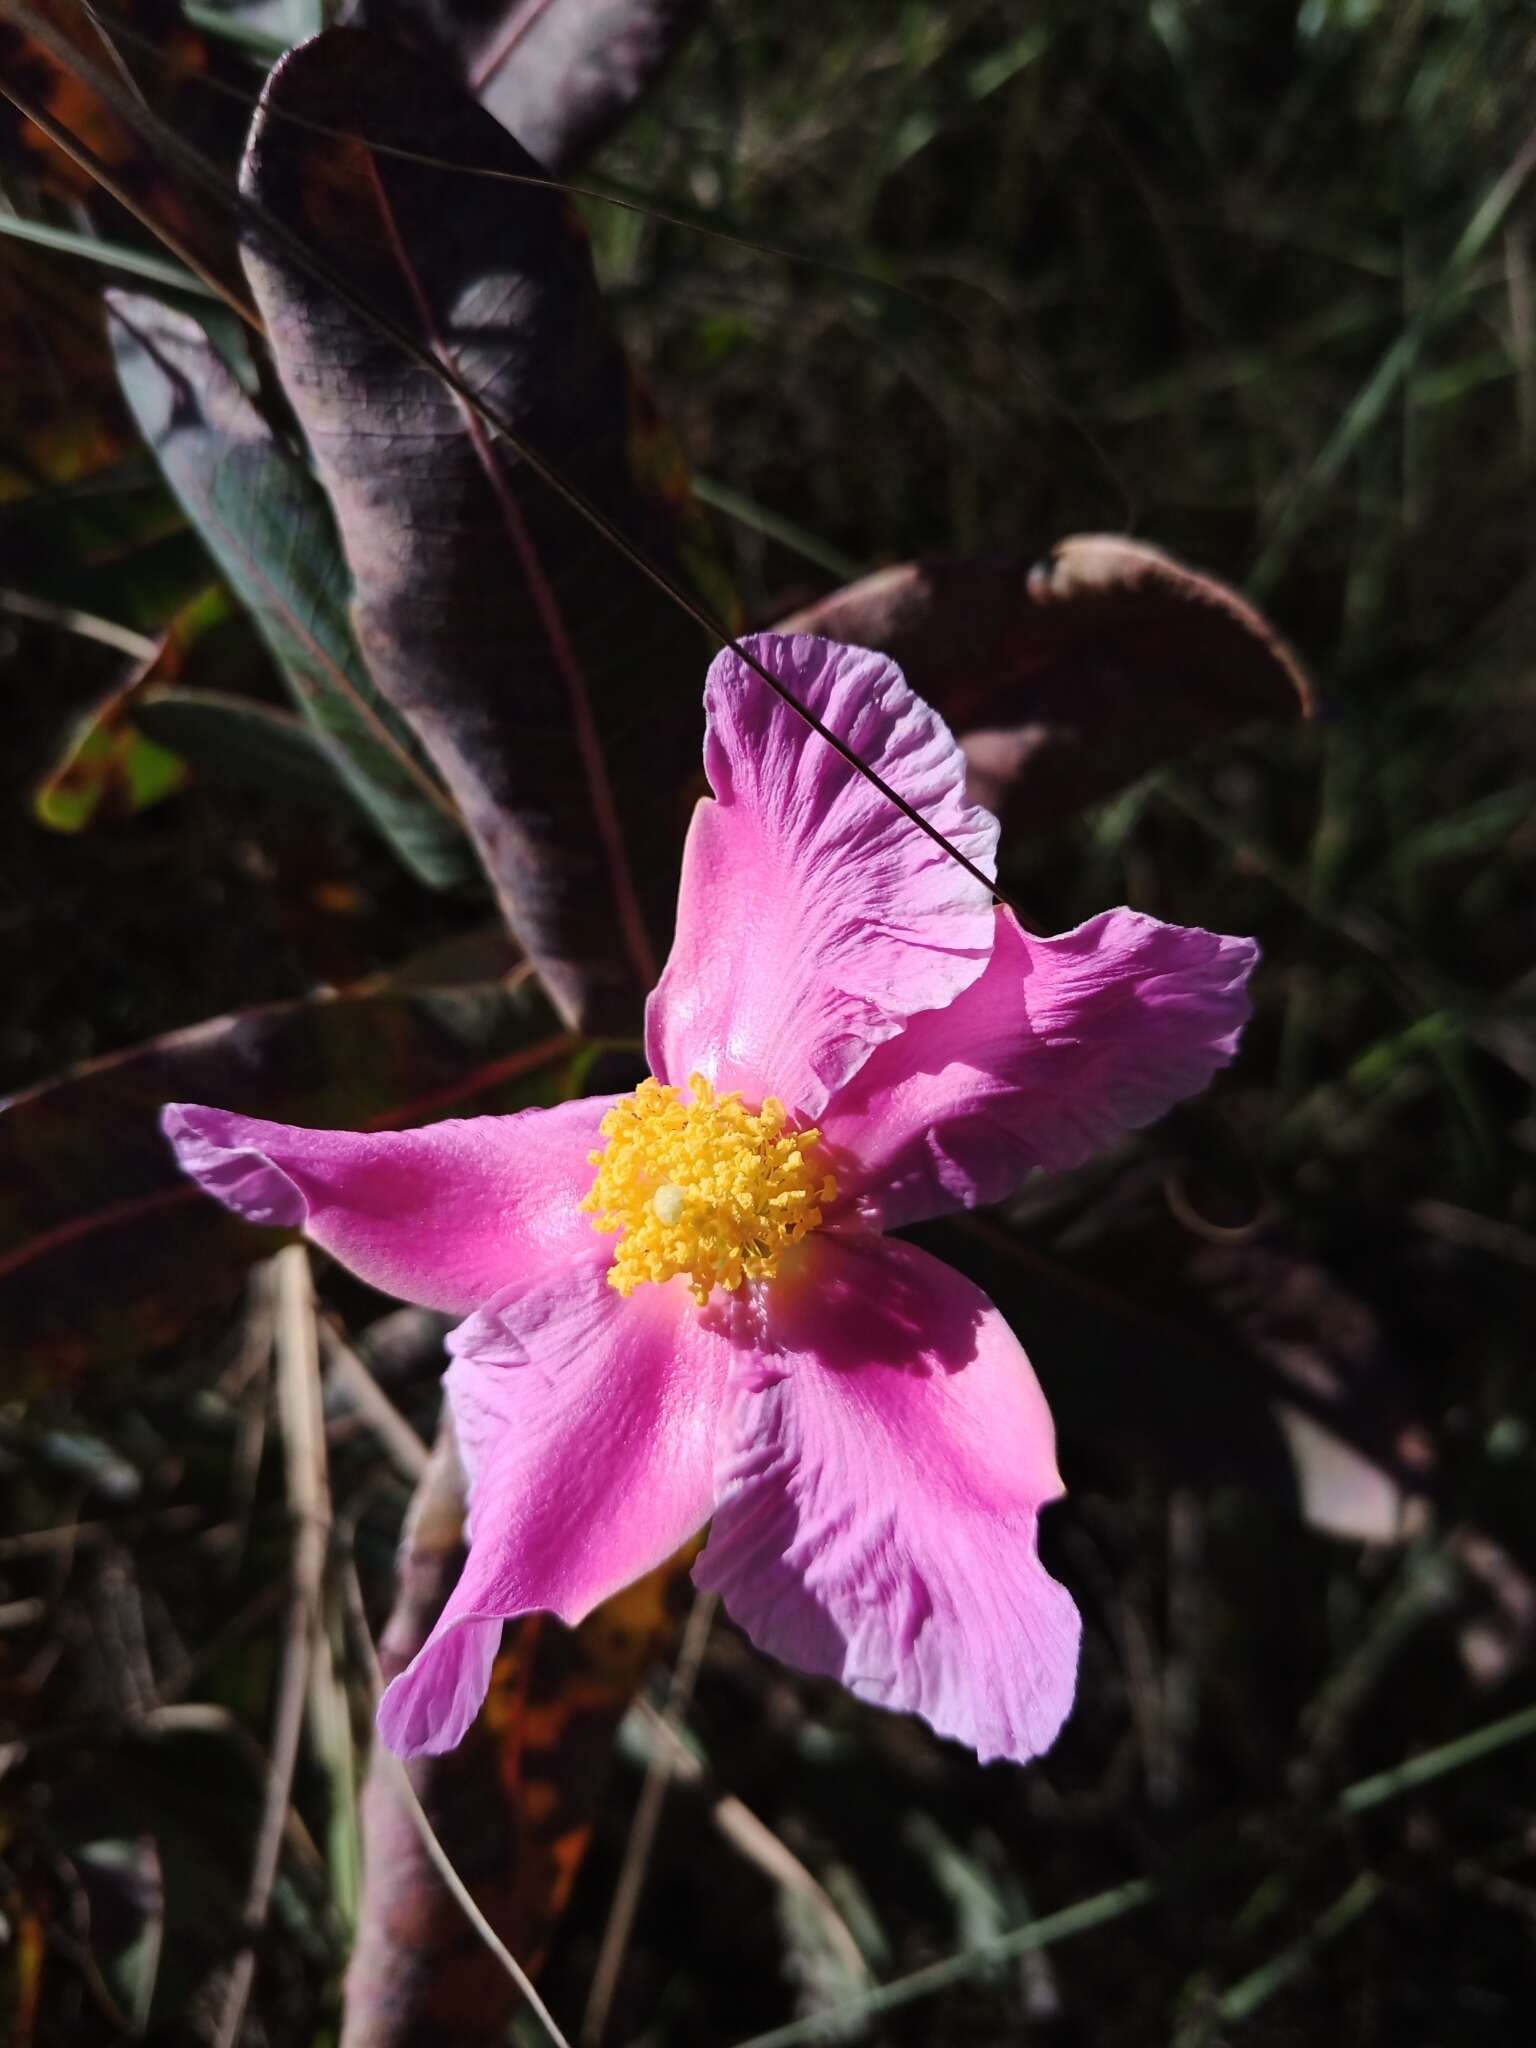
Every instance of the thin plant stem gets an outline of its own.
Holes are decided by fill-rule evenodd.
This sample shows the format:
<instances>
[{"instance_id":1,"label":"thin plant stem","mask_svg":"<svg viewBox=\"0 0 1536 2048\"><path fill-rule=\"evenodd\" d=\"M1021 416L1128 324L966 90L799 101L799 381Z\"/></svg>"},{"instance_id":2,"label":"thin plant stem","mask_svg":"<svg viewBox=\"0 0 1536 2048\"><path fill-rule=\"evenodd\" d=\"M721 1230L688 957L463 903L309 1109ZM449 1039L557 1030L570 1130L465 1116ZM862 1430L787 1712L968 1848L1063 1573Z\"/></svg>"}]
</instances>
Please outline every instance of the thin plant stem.
<instances>
[{"instance_id":1,"label":"thin plant stem","mask_svg":"<svg viewBox=\"0 0 1536 2048\"><path fill-rule=\"evenodd\" d=\"M702 503L735 522L776 542L844 582L854 581L865 573L865 567L797 522L771 510L750 497L712 479L696 474L692 479L693 494Z\"/></svg>"},{"instance_id":2,"label":"thin plant stem","mask_svg":"<svg viewBox=\"0 0 1536 2048\"><path fill-rule=\"evenodd\" d=\"M362 1358L328 1322L321 1325L321 1341L333 1381L382 1446L398 1473L413 1484L419 1481L430 1457L429 1447L386 1394Z\"/></svg>"},{"instance_id":3,"label":"thin plant stem","mask_svg":"<svg viewBox=\"0 0 1536 2048\"><path fill-rule=\"evenodd\" d=\"M265 334L263 325L255 309L214 275L171 227L157 217L134 196L88 146L10 82L0 78L0 91L23 115L170 250L213 296L217 297L258 334ZM82 62L78 68L83 72L93 72L96 68Z\"/></svg>"},{"instance_id":4,"label":"thin plant stem","mask_svg":"<svg viewBox=\"0 0 1536 2048\"><path fill-rule=\"evenodd\" d=\"M629 1835L591 1985L580 2037L582 2048L596 2048L604 2036L620 1971L631 1935L673 1765L670 1746L659 1742L651 1756ZM670 1730L677 1731L686 1715L718 1604L715 1594L697 1593L690 1610L662 1719Z\"/></svg>"},{"instance_id":5,"label":"thin plant stem","mask_svg":"<svg viewBox=\"0 0 1536 2048\"><path fill-rule=\"evenodd\" d=\"M473 179L559 193L568 198L637 215L650 222L788 264L811 269L916 306L933 317L948 321L960 318L951 309L929 295L884 274L855 264L718 225L683 200L673 199L664 204L607 176L580 183L554 176L515 172L392 144L285 110L275 116L282 124L328 139L364 146L376 155ZM188 85L225 97L252 111L261 95L203 70L189 75ZM236 42L249 35L255 48L257 32L238 30L231 19L183 0L183 12L191 23ZM113 35L165 66L168 56L159 41L102 10L91 11L110 21ZM274 60L287 54L292 44L263 36L259 43Z\"/></svg>"},{"instance_id":6,"label":"thin plant stem","mask_svg":"<svg viewBox=\"0 0 1536 2048\"><path fill-rule=\"evenodd\" d=\"M737 2048L798 2048L845 2039L862 2022L988 1972L997 1962L1013 1959L1126 1917L1155 1902L1163 1888L1153 1880L1135 1880L1053 1913L833 2007L737 2044ZM1521 1741L1536 1738L1536 1708L1534 1704L1386 1771L1358 1781L1340 1793L1329 1818L1335 1826ZM1358 1880L1318 1924L1319 1929L1347 1910L1346 1925L1371 1903ZM1227 1995L1240 1994L1263 1974L1257 1973Z\"/></svg>"},{"instance_id":7,"label":"thin plant stem","mask_svg":"<svg viewBox=\"0 0 1536 2048\"><path fill-rule=\"evenodd\" d=\"M1273 590L1288 563L1293 544L1340 475L1349 458L1384 417L1442 315L1450 295L1504 223L1536 164L1536 128L1474 211L1435 282L1340 421L1336 429L1281 512L1245 584L1251 596L1261 599Z\"/></svg>"},{"instance_id":8,"label":"thin plant stem","mask_svg":"<svg viewBox=\"0 0 1536 2048\"><path fill-rule=\"evenodd\" d=\"M108 647L142 664L153 661L160 651L159 642L130 628L71 606L58 604L7 588L0 588L0 611L50 626Z\"/></svg>"},{"instance_id":9,"label":"thin plant stem","mask_svg":"<svg viewBox=\"0 0 1536 2048\"><path fill-rule=\"evenodd\" d=\"M1515 1743L1536 1737L1536 1703L1486 1726L1351 1785L1339 1796L1338 1813L1351 1816L1363 1813L1465 1767Z\"/></svg>"},{"instance_id":10,"label":"thin plant stem","mask_svg":"<svg viewBox=\"0 0 1536 2048\"><path fill-rule=\"evenodd\" d=\"M255 1944L266 1919L281 1853L323 1612L323 1576L329 1526L329 1503L320 1402L318 1343L307 1253L300 1244L277 1253L268 1270L275 1305L274 1346L277 1403L283 1430L288 1502L294 1538L289 1597L266 1793L242 1919L243 1941L232 1966L213 2048L235 2048L241 2032L255 1972Z\"/></svg>"},{"instance_id":11,"label":"thin plant stem","mask_svg":"<svg viewBox=\"0 0 1536 2048\"><path fill-rule=\"evenodd\" d=\"M690 1747L680 1728L641 1696L631 1709L631 1719L652 1744L664 1747L670 1755L672 1782L694 1788L709 1800L712 1821L723 1840L785 1893L799 1901L818 1927L829 1949L852 1982L869 1981L869 1968L859 1944L829 1893L804 1863L772 1829L740 1799L714 1785L703 1759Z\"/></svg>"},{"instance_id":12,"label":"thin plant stem","mask_svg":"<svg viewBox=\"0 0 1536 2048\"><path fill-rule=\"evenodd\" d=\"M397 1787L435 1867L473 1928L516 1985L555 2048L572 2048L527 1974L487 1918L455 1869L433 1828L402 1760L394 1760Z\"/></svg>"},{"instance_id":13,"label":"thin plant stem","mask_svg":"<svg viewBox=\"0 0 1536 2048\"><path fill-rule=\"evenodd\" d=\"M803 2044L844 2040L858 2024L985 1973L999 1962L1015 1959L1124 1918L1152 1904L1160 1893L1151 1880L1135 1880L1077 1903L852 1999L739 2044L739 2048L803 2048Z\"/></svg>"},{"instance_id":14,"label":"thin plant stem","mask_svg":"<svg viewBox=\"0 0 1536 2048\"><path fill-rule=\"evenodd\" d=\"M1340 1897L1318 1919L1308 1932L1234 1985L1217 2001L1217 2016L1226 2022L1244 2021L1305 1969L1325 1946L1343 1934L1374 1905L1382 1892L1381 1880L1371 1871L1361 1872Z\"/></svg>"},{"instance_id":15,"label":"thin plant stem","mask_svg":"<svg viewBox=\"0 0 1536 2048\"><path fill-rule=\"evenodd\" d=\"M219 296L208 283L191 271L119 242L75 231L0 208L0 236L27 242L57 253L71 255L178 291L211 298Z\"/></svg>"}]
</instances>

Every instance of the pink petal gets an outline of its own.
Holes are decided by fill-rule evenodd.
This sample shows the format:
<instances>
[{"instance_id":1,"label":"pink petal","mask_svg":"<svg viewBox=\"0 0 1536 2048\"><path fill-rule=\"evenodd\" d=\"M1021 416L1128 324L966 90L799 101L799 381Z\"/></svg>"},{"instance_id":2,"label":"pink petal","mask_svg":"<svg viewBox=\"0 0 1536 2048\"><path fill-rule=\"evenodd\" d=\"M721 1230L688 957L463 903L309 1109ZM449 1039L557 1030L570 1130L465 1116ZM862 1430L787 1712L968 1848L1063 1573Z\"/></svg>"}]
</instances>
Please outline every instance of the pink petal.
<instances>
[{"instance_id":1,"label":"pink petal","mask_svg":"<svg viewBox=\"0 0 1536 2048\"><path fill-rule=\"evenodd\" d=\"M878 1049L820 1120L827 1143L846 1154L839 1184L886 1227L1007 1196L1034 1167L1069 1168L1204 1087L1233 1054L1250 1009L1245 984L1259 954L1254 941L1169 925L1126 909L1112 910L1052 939L1027 936L1007 910L997 910L997 943L985 974L944 1010L915 1018L900 1038Z\"/></svg>"},{"instance_id":2,"label":"pink petal","mask_svg":"<svg viewBox=\"0 0 1536 2048\"><path fill-rule=\"evenodd\" d=\"M718 801L701 801L688 834L672 955L647 1008L647 1044L654 1073L682 1085L694 1071L755 1101L770 1093L812 1118L881 1041L894 1036L911 1014L945 1005L981 973L993 941L990 895L839 756L728 650L713 662L706 685L706 768ZM880 655L815 639L764 634L743 643L804 703L989 876L995 872L996 820L963 799L965 761L944 723L909 690L895 665Z\"/></svg>"},{"instance_id":3,"label":"pink petal","mask_svg":"<svg viewBox=\"0 0 1536 2048\"><path fill-rule=\"evenodd\" d=\"M573 1626L607 1597L664 1560L706 1521L713 1505L714 1441L729 1359L726 1343L703 1328L683 1283L642 1287L627 1301L606 1284L607 1253L597 1254L504 1294L453 1333L447 1387L470 1486L470 1549L464 1572L428 1642L383 1695L378 1724L385 1743L404 1756L453 1748L483 1701L503 1619L548 1609Z\"/></svg>"},{"instance_id":4,"label":"pink petal","mask_svg":"<svg viewBox=\"0 0 1536 2048\"><path fill-rule=\"evenodd\" d=\"M597 1127L612 1098L591 1098L512 1115L448 1120L420 1129L369 1134L295 1127L194 1104L169 1104L161 1119L183 1169L207 1191L253 1223L299 1229L371 1285L423 1305L463 1315L514 1281L591 1249L591 1220L576 1207L593 1181L588 1156L602 1141Z\"/></svg>"},{"instance_id":5,"label":"pink petal","mask_svg":"<svg viewBox=\"0 0 1536 2048\"><path fill-rule=\"evenodd\" d=\"M1048 1748L1072 1703L1080 1631L1072 1599L1042 1568L1035 1549L1038 1508L1060 1492L1049 1413L1025 1356L996 1309L971 1283L914 1247L890 1239L820 1236L797 1281L777 1283L766 1299L769 1345L759 1356L741 1350L721 1431L720 1498L709 1543L694 1572L761 1648L802 1669L839 1678L862 1699L917 1714L982 1757L1024 1760Z\"/></svg>"}]
</instances>

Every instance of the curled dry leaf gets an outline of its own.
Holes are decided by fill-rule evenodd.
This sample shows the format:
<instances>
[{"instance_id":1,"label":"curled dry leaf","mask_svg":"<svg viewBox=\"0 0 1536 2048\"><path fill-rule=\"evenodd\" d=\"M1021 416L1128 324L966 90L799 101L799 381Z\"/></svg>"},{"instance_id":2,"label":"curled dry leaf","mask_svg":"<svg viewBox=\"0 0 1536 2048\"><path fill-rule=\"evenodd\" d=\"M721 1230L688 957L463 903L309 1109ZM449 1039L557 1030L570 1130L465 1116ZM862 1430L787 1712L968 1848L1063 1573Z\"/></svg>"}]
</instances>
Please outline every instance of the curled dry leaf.
<instances>
[{"instance_id":1,"label":"curled dry leaf","mask_svg":"<svg viewBox=\"0 0 1536 2048\"><path fill-rule=\"evenodd\" d=\"M349 815L353 807L334 762L310 725L274 706L242 696L211 690L154 688L148 691L135 705L134 722L147 741L164 746L195 775L219 787L253 789L288 803L301 803Z\"/></svg>"},{"instance_id":2,"label":"curled dry leaf","mask_svg":"<svg viewBox=\"0 0 1536 2048\"><path fill-rule=\"evenodd\" d=\"M363 307L454 368L561 477L576 485L651 558L684 580L697 565L698 521L675 449L636 390L600 304L585 237L558 193L461 176L462 163L528 175L533 161L460 89L381 35L336 29L291 53L270 77L243 171L245 193L263 209L246 253L281 375L337 515L355 586L354 621L372 677L421 738L457 799L517 937L564 1014L590 1028L631 1030L666 949L681 840L697 783L704 642L698 629ZM335 126L442 161L441 170L296 124Z\"/></svg>"},{"instance_id":3,"label":"curled dry leaf","mask_svg":"<svg viewBox=\"0 0 1536 2048\"><path fill-rule=\"evenodd\" d=\"M550 173L566 173L585 160L611 136L668 69L704 15L704 0L509 0L360 0L351 17L357 24L386 30L403 40L426 41L453 56L466 83L484 105Z\"/></svg>"},{"instance_id":4,"label":"curled dry leaf","mask_svg":"<svg viewBox=\"0 0 1536 2048\"><path fill-rule=\"evenodd\" d=\"M910 563L877 572L793 615L779 629L812 632L889 652L963 740L973 798L1000 812L1015 830L1041 831L1114 794L1161 764L1261 719L1305 717L1312 709L1311 688L1299 661L1257 611L1229 587L1144 543L1093 535L1067 538L1034 564L1017 554Z\"/></svg>"}]
</instances>

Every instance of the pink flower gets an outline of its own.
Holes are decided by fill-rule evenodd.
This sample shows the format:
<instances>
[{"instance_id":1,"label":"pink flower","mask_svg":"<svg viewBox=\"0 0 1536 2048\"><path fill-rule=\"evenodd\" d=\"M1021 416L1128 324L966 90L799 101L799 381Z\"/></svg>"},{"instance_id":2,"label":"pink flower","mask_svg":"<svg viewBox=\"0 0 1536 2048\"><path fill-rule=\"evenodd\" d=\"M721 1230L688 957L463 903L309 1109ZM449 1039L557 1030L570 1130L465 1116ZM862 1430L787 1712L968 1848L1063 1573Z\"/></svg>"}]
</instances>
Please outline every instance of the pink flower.
<instances>
[{"instance_id":1,"label":"pink flower","mask_svg":"<svg viewBox=\"0 0 1536 2048\"><path fill-rule=\"evenodd\" d=\"M1197 1089L1235 1052L1255 945L1116 909L1056 938L1035 938L728 652L708 675L706 765L716 799L700 801L687 839L673 952L647 1009L650 1079L635 1094L378 1135L302 1130L190 1104L169 1107L164 1122L186 1172L246 1218L298 1229L376 1287L467 1318L450 1336L447 1388L471 1485L469 1560L431 1638L379 1707L383 1738L404 1756L454 1746L483 1701L504 1618L542 1608L574 1623L713 1519L695 1574L762 1649L996 1757L1024 1760L1050 1745L1073 1700L1080 1623L1071 1599L1038 1562L1037 1515L1060 1491L1049 1411L1022 1349L992 1303L968 1280L886 1230L1009 1194L1033 1168L1067 1168ZM964 797L964 760L947 729L883 656L805 638L758 637L756 657L989 876L997 822Z\"/></svg>"}]
</instances>

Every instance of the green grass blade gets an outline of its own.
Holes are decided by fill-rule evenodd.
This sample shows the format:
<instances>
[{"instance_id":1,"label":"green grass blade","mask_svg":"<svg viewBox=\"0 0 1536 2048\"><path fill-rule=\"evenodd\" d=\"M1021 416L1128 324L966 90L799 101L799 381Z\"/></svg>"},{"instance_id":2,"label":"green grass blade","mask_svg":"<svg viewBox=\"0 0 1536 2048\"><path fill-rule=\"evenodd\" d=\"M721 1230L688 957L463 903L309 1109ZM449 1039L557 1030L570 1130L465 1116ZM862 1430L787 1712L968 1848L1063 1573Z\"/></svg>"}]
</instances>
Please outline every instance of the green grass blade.
<instances>
[{"instance_id":1,"label":"green grass blade","mask_svg":"<svg viewBox=\"0 0 1536 2048\"><path fill-rule=\"evenodd\" d=\"M1293 544L1315 514L1354 453L1367 440L1385 416L1428 339L1442 319L1457 288L1507 218L1536 164L1535 130L1475 210L1422 304L1386 353L1278 517L1245 586L1256 599L1272 591L1288 561Z\"/></svg>"},{"instance_id":2,"label":"green grass blade","mask_svg":"<svg viewBox=\"0 0 1536 2048\"><path fill-rule=\"evenodd\" d=\"M704 504L753 531L775 541L844 582L854 581L864 573L863 566L795 521L768 508L728 486L700 476L693 477L694 495Z\"/></svg>"},{"instance_id":3,"label":"green grass blade","mask_svg":"<svg viewBox=\"0 0 1536 2048\"><path fill-rule=\"evenodd\" d=\"M0 210L0 234L59 253L72 255L165 287L211 299L218 298L208 285L185 267L115 242Z\"/></svg>"}]
</instances>

